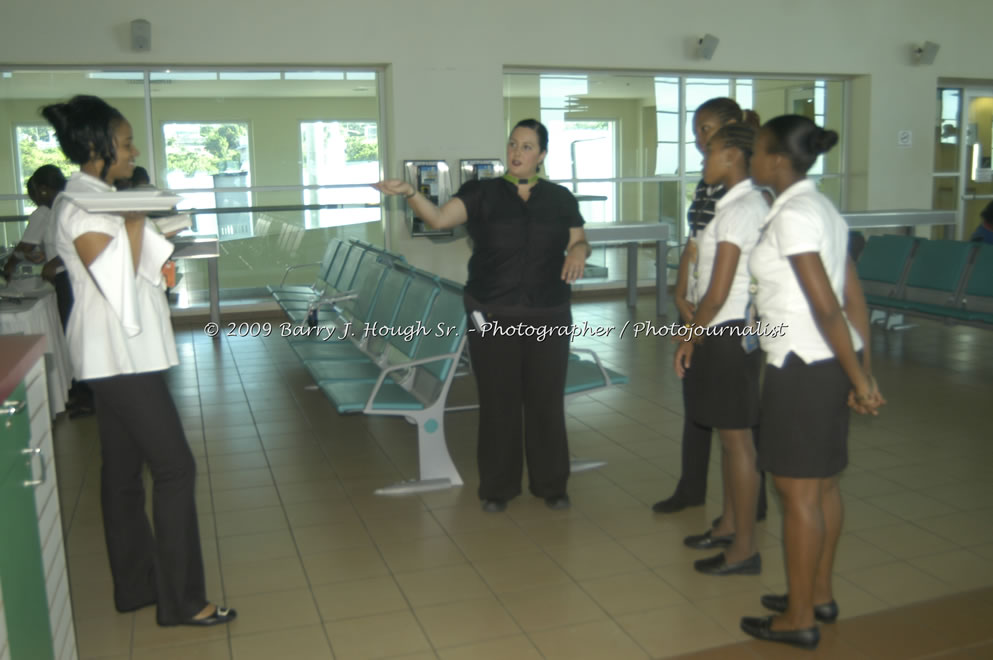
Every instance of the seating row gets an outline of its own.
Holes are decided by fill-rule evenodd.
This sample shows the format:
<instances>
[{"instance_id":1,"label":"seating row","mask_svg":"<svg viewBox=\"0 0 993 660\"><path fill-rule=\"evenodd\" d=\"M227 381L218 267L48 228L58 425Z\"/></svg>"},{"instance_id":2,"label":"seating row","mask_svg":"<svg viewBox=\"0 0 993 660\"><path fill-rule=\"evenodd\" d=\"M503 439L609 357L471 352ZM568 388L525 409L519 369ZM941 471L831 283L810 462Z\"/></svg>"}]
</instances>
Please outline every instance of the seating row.
<instances>
[{"instance_id":1,"label":"seating row","mask_svg":"<svg viewBox=\"0 0 993 660\"><path fill-rule=\"evenodd\" d=\"M946 240L931 240L899 235L882 235L869 238L856 264L869 308L891 313L900 313L984 327L993 325L993 245Z\"/></svg>"},{"instance_id":2,"label":"seating row","mask_svg":"<svg viewBox=\"0 0 993 660\"><path fill-rule=\"evenodd\" d=\"M271 294L288 316L299 325L289 343L320 389L341 413L403 417L417 426L420 479L377 490L377 494L402 494L445 488L463 483L448 451L444 429L445 413L473 409L478 405L448 406L448 394L456 377L470 373L466 337L470 329L464 307L462 286L405 263L402 257L358 240L334 240L329 243L321 262L315 265L320 276L311 286L270 286ZM566 396L572 396L627 382L627 378L604 367L595 354L586 360L574 353L569 362ZM573 466L573 470L597 467L603 463L584 462Z\"/></svg>"}]
</instances>

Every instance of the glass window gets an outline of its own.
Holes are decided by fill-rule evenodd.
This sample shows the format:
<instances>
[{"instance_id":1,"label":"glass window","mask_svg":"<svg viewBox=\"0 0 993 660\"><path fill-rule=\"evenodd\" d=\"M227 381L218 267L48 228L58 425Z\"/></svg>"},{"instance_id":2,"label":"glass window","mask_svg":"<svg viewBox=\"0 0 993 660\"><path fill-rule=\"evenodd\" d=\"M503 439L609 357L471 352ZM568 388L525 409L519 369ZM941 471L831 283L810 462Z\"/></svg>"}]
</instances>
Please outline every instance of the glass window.
<instances>
[{"instance_id":1,"label":"glass window","mask_svg":"<svg viewBox=\"0 0 993 660\"><path fill-rule=\"evenodd\" d=\"M0 131L0 168L0 216L19 216L30 210L23 183L41 161L53 162L71 173L38 110L44 104L67 99L81 91L104 98L131 122L140 156L137 163L148 170L156 186L175 189L184 197L181 207L211 211L195 214L194 227L198 232L216 234L224 243L218 265L223 299L256 300L265 294L264 286L280 279L287 264L320 261L327 238L346 235L382 245L384 239L379 195L367 185L382 178L380 98L381 77L378 70L279 69L254 67L250 69L201 70L141 69L122 71L36 69L5 72L0 78L0 115L6 128ZM206 261L190 260L179 263L180 281L176 291L184 305L206 300ZM6 246L19 240L24 222L0 222L1 239ZM303 283L313 272L291 275ZM340 152L334 157L328 149L333 144ZM336 157L342 167L328 169ZM313 139L327 135L328 139L319 145ZM307 210L308 205L329 207Z\"/></svg>"},{"instance_id":2,"label":"glass window","mask_svg":"<svg viewBox=\"0 0 993 660\"><path fill-rule=\"evenodd\" d=\"M960 165L959 160L960 154L959 150L961 123L962 90L957 88L938 88L937 93L938 110L937 115L937 125L935 131L935 155L934 172L958 172Z\"/></svg>"},{"instance_id":3,"label":"glass window","mask_svg":"<svg viewBox=\"0 0 993 660\"><path fill-rule=\"evenodd\" d=\"M15 126L15 142L17 153L17 184L14 188L26 192L28 180L39 167L48 164L57 165L68 178L70 173L80 168L68 160L63 153L53 130L48 124L28 124ZM30 214L36 207L30 199L20 200L20 214Z\"/></svg>"},{"instance_id":4,"label":"glass window","mask_svg":"<svg viewBox=\"0 0 993 660\"><path fill-rule=\"evenodd\" d=\"M582 207L588 219L629 223L670 221L676 229L673 239L684 239L686 210L700 176L702 158L695 146L691 123L694 111L706 100L720 96L732 96L745 109L755 109L763 120L789 112L800 111L844 135L845 81L829 79L760 79L749 77L683 75L663 72L643 74L602 72L574 73L507 71L504 77L505 116L509 127L523 117L540 116L550 129L547 175L581 194L608 197L609 203L594 201ZM843 148L836 148L818 163L815 175L823 191L840 206L844 198Z\"/></svg>"},{"instance_id":5,"label":"glass window","mask_svg":"<svg viewBox=\"0 0 993 660\"><path fill-rule=\"evenodd\" d=\"M327 205L335 208L309 209L305 212L307 228L329 227L377 221L381 215L379 209L368 206L379 202L379 193L365 184L376 179L380 171L378 136L378 123L372 122L309 121L301 123L300 130L302 157L302 184L310 187L303 190L303 205ZM347 184L361 184L359 188L351 187L313 188L312 186L340 186Z\"/></svg>"},{"instance_id":6,"label":"glass window","mask_svg":"<svg viewBox=\"0 0 993 660\"><path fill-rule=\"evenodd\" d=\"M223 190L230 188L247 188L251 186L251 160L249 150L249 125L245 123L205 123L186 122L162 124L166 161L166 187L173 190L197 189L214 191L186 193L180 209L245 208L252 206L252 194L246 190ZM247 238L253 235L249 211L221 213L197 213L195 230L202 233L215 234L224 239Z\"/></svg>"}]
</instances>

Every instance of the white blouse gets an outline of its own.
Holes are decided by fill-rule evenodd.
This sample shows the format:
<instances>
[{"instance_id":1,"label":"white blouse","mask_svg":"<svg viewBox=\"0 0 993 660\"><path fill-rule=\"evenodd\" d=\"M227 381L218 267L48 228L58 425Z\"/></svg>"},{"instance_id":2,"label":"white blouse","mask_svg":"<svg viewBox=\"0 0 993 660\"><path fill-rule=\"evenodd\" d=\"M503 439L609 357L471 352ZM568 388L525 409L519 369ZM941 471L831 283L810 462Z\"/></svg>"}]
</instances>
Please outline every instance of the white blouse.
<instances>
[{"instance_id":1,"label":"white blouse","mask_svg":"<svg viewBox=\"0 0 993 660\"><path fill-rule=\"evenodd\" d=\"M782 333L759 334L759 341L770 365L781 367L790 352L795 352L806 364L836 357L818 328L808 301L792 268L789 257L793 255L816 252L820 257L839 305L843 307L847 257L848 226L829 200L818 191L812 179L804 179L791 186L778 197L771 208L759 242L752 252L749 264L751 273L756 282L755 300L758 314L764 327L768 324L773 327L784 324ZM855 351L862 349L862 341L849 321L849 330Z\"/></svg>"},{"instance_id":2,"label":"white blouse","mask_svg":"<svg viewBox=\"0 0 993 660\"><path fill-rule=\"evenodd\" d=\"M132 253L123 218L119 215L89 213L60 193L53 206L57 253L64 260L71 282L75 301L68 322L66 334L76 378L89 379L164 370L179 363L160 269L173 251L173 245L146 223L138 267L134 268ZM87 269L73 245L75 238L90 232L108 234L112 240ZM115 188L83 172L76 172L69 179L65 192L113 192Z\"/></svg>"},{"instance_id":3,"label":"white blouse","mask_svg":"<svg viewBox=\"0 0 993 660\"><path fill-rule=\"evenodd\" d=\"M738 246L741 252L727 299L708 327L718 325L727 321L745 318L749 295L749 256L758 241L760 230L769 208L760 190L754 186L749 178L733 186L716 204L714 217L697 236L698 250L694 281L696 289L694 296L697 305L702 300L710 284L719 244L724 241Z\"/></svg>"}]
</instances>

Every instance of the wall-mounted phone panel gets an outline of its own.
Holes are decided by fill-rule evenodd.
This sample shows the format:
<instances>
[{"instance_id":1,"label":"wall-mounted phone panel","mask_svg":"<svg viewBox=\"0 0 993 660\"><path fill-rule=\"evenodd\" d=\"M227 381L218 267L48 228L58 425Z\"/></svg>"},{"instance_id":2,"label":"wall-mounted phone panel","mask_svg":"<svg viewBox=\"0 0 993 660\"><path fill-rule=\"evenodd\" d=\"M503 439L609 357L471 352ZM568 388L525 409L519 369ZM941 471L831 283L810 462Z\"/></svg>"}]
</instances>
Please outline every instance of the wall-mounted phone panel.
<instances>
[{"instance_id":1,"label":"wall-mounted phone panel","mask_svg":"<svg viewBox=\"0 0 993 660\"><path fill-rule=\"evenodd\" d=\"M447 163L442 160L408 160L403 163L405 180L411 183L414 187L418 191L439 207L449 200L452 194L451 181ZM452 235L452 230L437 230L433 229L416 216L412 208L408 204L406 214L407 224L412 236L422 236L431 237Z\"/></svg>"},{"instance_id":2,"label":"wall-mounted phone panel","mask_svg":"<svg viewBox=\"0 0 993 660\"><path fill-rule=\"evenodd\" d=\"M503 176L505 170L504 165L500 159L462 159L460 162L460 185L464 184L469 181L496 178Z\"/></svg>"}]
</instances>

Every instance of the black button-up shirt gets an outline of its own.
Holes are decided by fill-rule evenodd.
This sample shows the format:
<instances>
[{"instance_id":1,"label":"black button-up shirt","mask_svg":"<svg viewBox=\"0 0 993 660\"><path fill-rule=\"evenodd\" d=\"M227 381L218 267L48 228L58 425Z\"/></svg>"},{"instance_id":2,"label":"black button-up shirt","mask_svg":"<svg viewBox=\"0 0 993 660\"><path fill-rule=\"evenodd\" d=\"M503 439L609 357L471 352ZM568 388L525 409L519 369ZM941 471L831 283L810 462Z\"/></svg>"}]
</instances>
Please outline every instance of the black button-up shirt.
<instances>
[{"instance_id":1,"label":"black button-up shirt","mask_svg":"<svg viewBox=\"0 0 993 660\"><path fill-rule=\"evenodd\" d=\"M467 229L473 243L473 251L469 262L466 292L479 303L505 306L552 307L568 303L571 287L560 278L571 228L584 225L574 194L564 187L541 179L533 186L527 203L519 196L515 185L502 178L466 182L456 194L464 203L468 213Z\"/></svg>"}]
</instances>

